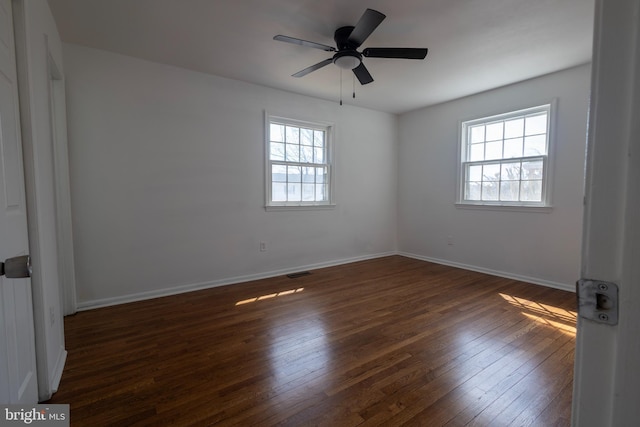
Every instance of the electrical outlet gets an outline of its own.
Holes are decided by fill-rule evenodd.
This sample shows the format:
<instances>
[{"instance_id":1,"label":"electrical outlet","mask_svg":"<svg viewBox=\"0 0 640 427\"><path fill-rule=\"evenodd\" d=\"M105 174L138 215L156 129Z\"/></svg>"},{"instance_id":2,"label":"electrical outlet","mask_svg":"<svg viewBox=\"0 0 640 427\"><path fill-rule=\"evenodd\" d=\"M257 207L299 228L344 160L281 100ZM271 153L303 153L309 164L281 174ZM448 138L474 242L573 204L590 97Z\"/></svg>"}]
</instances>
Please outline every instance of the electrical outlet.
<instances>
[{"instance_id":1,"label":"electrical outlet","mask_svg":"<svg viewBox=\"0 0 640 427\"><path fill-rule=\"evenodd\" d=\"M261 241L259 245L259 249L262 253L263 252L267 250L267 243L263 241L262 242Z\"/></svg>"},{"instance_id":2,"label":"electrical outlet","mask_svg":"<svg viewBox=\"0 0 640 427\"><path fill-rule=\"evenodd\" d=\"M453 236L449 235L447 238L447 243L449 246L453 246L454 245L454 241Z\"/></svg>"},{"instance_id":3,"label":"electrical outlet","mask_svg":"<svg viewBox=\"0 0 640 427\"><path fill-rule=\"evenodd\" d=\"M51 326L53 326L55 322L55 311L53 306L50 306L49 315L50 313L50 322Z\"/></svg>"}]
</instances>

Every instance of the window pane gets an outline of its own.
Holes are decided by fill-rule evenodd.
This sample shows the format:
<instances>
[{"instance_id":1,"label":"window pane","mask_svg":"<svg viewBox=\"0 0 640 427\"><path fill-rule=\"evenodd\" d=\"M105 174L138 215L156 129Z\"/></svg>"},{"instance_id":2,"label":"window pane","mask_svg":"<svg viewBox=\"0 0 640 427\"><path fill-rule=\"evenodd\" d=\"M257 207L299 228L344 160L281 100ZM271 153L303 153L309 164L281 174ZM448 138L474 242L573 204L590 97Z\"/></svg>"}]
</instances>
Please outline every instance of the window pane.
<instances>
[{"instance_id":1,"label":"window pane","mask_svg":"<svg viewBox=\"0 0 640 427\"><path fill-rule=\"evenodd\" d=\"M485 136L485 128L484 124L479 126L475 126L470 128L470 142L473 144L483 142L485 141L484 134Z\"/></svg>"},{"instance_id":2,"label":"window pane","mask_svg":"<svg viewBox=\"0 0 640 427\"><path fill-rule=\"evenodd\" d=\"M287 166L287 181L290 183L297 183L301 182L301 167L297 166Z\"/></svg>"},{"instance_id":3,"label":"window pane","mask_svg":"<svg viewBox=\"0 0 640 427\"><path fill-rule=\"evenodd\" d=\"M520 162L515 162L511 163L503 163L501 166L501 181L511 181L516 180L516 181L520 179Z\"/></svg>"},{"instance_id":4,"label":"window pane","mask_svg":"<svg viewBox=\"0 0 640 427\"><path fill-rule=\"evenodd\" d=\"M547 132L547 114L543 112L543 114L526 117L525 122L525 135L543 134Z\"/></svg>"},{"instance_id":5,"label":"window pane","mask_svg":"<svg viewBox=\"0 0 640 427\"><path fill-rule=\"evenodd\" d=\"M303 184L297 183L288 183L287 186L288 191L287 198L288 201L301 201L302 199L301 186Z\"/></svg>"},{"instance_id":6,"label":"window pane","mask_svg":"<svg viewBox=\"0 0 640 427\"><path fill-rule=\"evenodd\" d=\"M481 181L482 179L482 165L471 165L473 166L468 166L467 179L469 181Z\"/></svg>"},{"instance_id":7,"label":"window pane","mask_svg":"<svg viewBox=\"0 0 640 427\"><path fill-rule=\"evenodd\" d=\"M525 138L524 145L524 155L529 156L546 155L546 135L538 135L536 136L529 136Z\"/></svg>"},{"instance_id":8,"label":"window pane","mask_svg":"<svg viewBox=\"0 0 640 427\"><path fill-rule=\"evenodd\" d=\"M481 182L467 182L465 186L465 194L464 198L467 200L472 200L477 201L481 200Z\"/></svg>"},{"instance_id":9,"label":"window pane","mask_svg":"<svg viewBox=\"0 0 640 427\"><path fill-rule=\"evenodd\" d=\"M315 184L302 184L302 200L305 201L314 201L315 199Z\"/></svg>"},{"instance_id":10,"label":"window pane","mask_svg":"<svg viewBox=\"0 0 640 427\"><path fill-rule=\"evenodd\" d=\"M296 127L286 126L286 140L287 144L299 144L299 131L300 129Z\"/></svg>"},{"instance_id":11,"label":"window pane","mask_svg":"<svg viewBox=\"0 0 640 427\"><path fill-rule=\"evenodd\" d=\"M485 144L474 144L470 146L468 161L480 161L484 160L484 148Z\"/></svg>"},{"instance_id":12,"label":"window pane","mask_svg":"<svg viewBox=\"0 0 640 427\"><path fill-rule=\"evenodd\" d=\"M490 124L486 126L486 141L503 140L503 122L496 123Z\"/></svg>"},{"instance_id":13,"label":"window pane","mask_svg":"<svg viewBox=\"0 0 640 427\"><path fill-rule=\"evenodd\" d=\"M304 145L313 146L314 139L313 136L313 129L301 128L300 131L300 144Z\"/></svg>"},{"instance_id":14,"label":"window pane","mask_svg":"<svg viewBox=\"0 0 640 427\"><path fill-rule=\"evenodd\" d=\"M291 162L299 162L300 158L300 146L298 145L286 144L286 159L284 160Z\"/></svg>"},{"instance_id":15,"label":"window pane","mask_svg":"<svg viewBox=\"0 0 640 427\"><path fill-rule=\"evenodd\" d=\"M521 181L521 201L542 201L542 181Z\"/></svg>"},{"instance_id":16,"label":"window pane","mask_svg":"<svg viewBox=\"0 0 640 427\"><path fill-rule=\"evenodd\" d=\"M287 173L286 166L282 165L272 165L272 182L286 182L287 178Z\"/></svg>"},{"instance_id":17,"label":"window pane","mask_svg":"<svg viewBox=\"0 0 640 427\"><path fill-rule=\"evenodd\" d=\"M514 138L512 139L506 139L504 142L504 158L522 157L523 149L523 138Z\"/></svg>"},{"instance_id":18,"label":"window pane","mask_svg":"<svg viewBox=\"0 0 640 427\"><path fill-rule=\"evenodd\" d=\"M324 132L322 131L315 130L314 133L314 146L322 148L324 147Z\"/></svg>"},{"instance_id":19,"label":"window pane","mask_svg":"<svg viewBox=\"0 0 640 427\"><path fill-rule=\"evenodd\" d=\"M316 201L325 201L327 200L326 195L326 189L324 184L316 184L315 188L316 192Z\"/></svg>"},{"instance_id":20,"label":"window pane","mask_svg":"<svg viewBox=\"0 0 640 427\"><path fill-rule=\"evenodd\" d=\"M503 144L501 139L500 141L488 142L486 144L485 159L489 160L502 159L502 146Z\"/></svg>"},{"instance_id":21,"label":"window pane","mask_svg":"<svg viewBox=\"0 0 640 427\"><path fill-rule=\"evenodd\" d=\"M543 163L540 159L536 161L526 162L522 162L522 180L541 180L543 176Z\"/></svg>"},{"instance_id":22,"label":"window pane","mask_svg":"<svg viewBox=\"0 0 640 427\"><path fill-rule=\"evenodd\" d=\"M490 164L488 165L484 165L483 168L483 181L499 181L500 177L501 167L500 169L500 164Z\"/></svg>"},{"instance_id":23,"label":"window pane","mask_svg":"<svg viewBox=\"0 0 640 427\"><path fill-rule=\"evenodd\" d=\"M300 150L300 162L309 163L313 163L314 148L310 146L301 145Z\"/></svg>"},{"instance_id":24,"label":"window pane","mask_svg":"<svg viewBox=\"0 0 640 427\"><path fill-rule=\"evenodd\" d=\"M324 163L324 149L322 148L314 148L314 160L312 160L316 163Z\"/></svg>"},{"instance_id":25,"label":"window pane","mask_svg":"<svg viewBox=\"0 0 640 427\"><path fill-rule=\"evenodd\" d=\"M282 143L275 142L271 142L270 145L270 159L273 160L284 160L284 155L285 145Z\"/></svg>"},{"instance_id":26,"label":"window pane","mask_svg":"<svg viewBox=\"0 0 640 427\"><path fill-rule=\"evenodd\" d=\"M271 196L273 201L282 202L287 201L286 193L287 191L287 184L285 183L274 183L276 182L272 183L272 194Z\"/></svg>"},{"instance_id":27,"label":"window pane","mask_svg":"<svg viewBox=\"0 0 640 427\"><path fill-rule=\"evenodd\" d=\"M504 137L505 139L510 138L515 138L523 136L524 132L524 119L520 118L517 119L505 121L504 126L505 124Z\"/></svg>"},{"instance_id":28,"label":"window pane","mask_svg":"<svg viewBox=\"0 0 640 427\"><path fill-rule=\"evenodd\" d=\"M302 200L306 202L312 202L316 200L316 185L314 184L302 184Z\"/></svg>"},{"instance_id":29,"label":"window pane","mask_svg":"<svg viewBox=\"0 0 640 427\"><path fill-rule=\"evenodd\" d=\"M482 182L482 200L487 201L491 201L498 200L498 182Z\"/></svg>"},{"instance_id":30,"label":"window pane","mask_svg":"<svg viewBox=\"0 0 640 427\"><path fill-rule=\"evenodd\" d=\"M284 125L282 125L271 123L270 126L270 140L273 141L280 142L284 142Z\"/></svg>"},{"instance_id":31,"label":"window pane","mask_svg":"<svg viewBox=\"0 0 640 427\"><path fill-rule=\"evenodd\" d=\"M324 168L317 168L316 171L316 183L325 183L326 169Z\"/></svg>"},{"instance_id":32,"label":"window pane","mask_svg":"<svg viewBox=\"0 0 640 427\"><path fill-rule=\"evenodd\" d=\"M311 183L315 182L315 168L307 167L303 167L302 170L302 181L304 182Z\"/></svg>"},{"instance_id":33,"label":"window pane","mask_svg":"<svg viewBox=\"0 0 640 427\"><path fill-rule=\"evenodd\" d=\"M520 181L504 181L500 183L500 201L519 201L519 189Z\"/></svg>"}]
</instances>

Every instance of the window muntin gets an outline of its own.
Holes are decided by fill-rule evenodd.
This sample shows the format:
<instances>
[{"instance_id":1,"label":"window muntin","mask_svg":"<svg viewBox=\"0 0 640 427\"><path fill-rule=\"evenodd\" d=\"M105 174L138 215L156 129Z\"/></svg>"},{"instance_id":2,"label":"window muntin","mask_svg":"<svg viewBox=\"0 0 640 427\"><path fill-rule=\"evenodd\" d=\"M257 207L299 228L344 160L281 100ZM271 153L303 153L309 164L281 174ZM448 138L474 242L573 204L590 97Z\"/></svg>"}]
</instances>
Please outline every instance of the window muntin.
<instances>
[{"instance_id":1,"label":"window muntin","mask_svg":"<svg viewBox=\"0 0 640 427\"><path fill-rule=\"evenodd\" d=\"M500 115L463 122L461 138L461 166L460 170L461 182L458 199L460 204L511 206L548 206L549 135L551 105L536 107Z\"/></svg>"},{"instance_id":2,"label":"window muntin","mask_svg":"<svg viewBox=\"0 0 640 427\"><path fill-rule=\"evenodd\" d=\"M330 150L331 126L271 116L267 116L267 206L319 206L330 205L331 201L330 192Z\"/></svg>"}]
</instances>

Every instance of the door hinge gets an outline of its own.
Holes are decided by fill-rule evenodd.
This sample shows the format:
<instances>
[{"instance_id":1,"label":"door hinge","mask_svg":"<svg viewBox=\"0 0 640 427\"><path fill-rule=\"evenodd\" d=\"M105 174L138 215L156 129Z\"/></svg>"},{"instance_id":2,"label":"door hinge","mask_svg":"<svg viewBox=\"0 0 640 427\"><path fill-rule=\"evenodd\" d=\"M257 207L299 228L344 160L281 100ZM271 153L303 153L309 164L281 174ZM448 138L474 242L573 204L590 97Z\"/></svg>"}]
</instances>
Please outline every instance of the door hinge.
<instances>
[{"instance_id":1,"label":"door hinge","mask_svg":"<svg viewBox=\"0 0 640 427\"><path fill-rule=\"evenodd\" d=\"M576 285L576 291L578 299L578 314L583 318L610 325L616 325L618 322L618 287L616 283L590 279L580 279Z\"/></svg>"}]
</instances>

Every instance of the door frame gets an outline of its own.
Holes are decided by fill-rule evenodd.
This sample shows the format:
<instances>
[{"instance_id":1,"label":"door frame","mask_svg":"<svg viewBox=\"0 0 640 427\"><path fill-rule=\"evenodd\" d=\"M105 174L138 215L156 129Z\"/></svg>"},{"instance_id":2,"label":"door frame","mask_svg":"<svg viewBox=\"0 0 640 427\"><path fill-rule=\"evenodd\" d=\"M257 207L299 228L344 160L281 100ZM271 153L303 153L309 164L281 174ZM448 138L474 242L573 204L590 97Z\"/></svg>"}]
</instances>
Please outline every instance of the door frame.
<instances>
[{"instance_id":1,"label":"door frame","mask_svg":"<svg viewBox=\"0 0 640 427\"><path fill-rule=\"evenodd\" d=\"M615 327L579 318L576 345L572 425L583 427L596 427L634 425L640 417L640 406L636 403L640 388L640 343L637 338L640 331L640 266L637 259L640 252L640 125L640 113L640 0L596 0L590 115L589 119L582 263L581 277L614 282L619 286L619 322Z\"/></svg>"},{"instance_id":2,"label":"door frame","mask_svg":"<svg viewBox=\"0 0 640 427\"><path fill-rule=\"evenodd\" d=\"M60 278L63 315L75 314L77 310L74 261L70 187L66 108L65 81L59 64L57 64L49 48L47 39L47 47L49 74L49 84L50 116L52 135L56 198L57 227L58 267Z\"/></svg>"}]
</instances>

